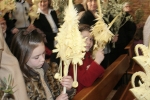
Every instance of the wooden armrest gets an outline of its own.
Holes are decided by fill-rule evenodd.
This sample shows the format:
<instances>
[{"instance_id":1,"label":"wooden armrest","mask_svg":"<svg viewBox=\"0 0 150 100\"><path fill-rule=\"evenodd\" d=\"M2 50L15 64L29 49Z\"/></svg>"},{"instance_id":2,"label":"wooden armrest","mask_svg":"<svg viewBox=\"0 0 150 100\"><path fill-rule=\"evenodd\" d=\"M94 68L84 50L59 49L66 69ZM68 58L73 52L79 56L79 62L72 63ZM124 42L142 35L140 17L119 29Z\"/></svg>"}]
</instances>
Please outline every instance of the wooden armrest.
<instances>
[{"instance_id":1,"label":"wooden armrest","mask_svg":"<svg viewBox=\"0 0 150 100\"><path fill-rule=\"evenodd\" d=\"M133 44L134 40L131 40L129 43L124 49L128 50L128 53L131 60L133 56Z\"/></svg>"},{"instance_id":2,"label":"wooden armrest","mask_svg":"<svg viewBox=\"0 0 150 100\"><path fill-rule=\"evenodd\" d=\"M129 43L124 49L130 49L133 45L133 41L132 39Z\"/></svg>"}]
</instances>

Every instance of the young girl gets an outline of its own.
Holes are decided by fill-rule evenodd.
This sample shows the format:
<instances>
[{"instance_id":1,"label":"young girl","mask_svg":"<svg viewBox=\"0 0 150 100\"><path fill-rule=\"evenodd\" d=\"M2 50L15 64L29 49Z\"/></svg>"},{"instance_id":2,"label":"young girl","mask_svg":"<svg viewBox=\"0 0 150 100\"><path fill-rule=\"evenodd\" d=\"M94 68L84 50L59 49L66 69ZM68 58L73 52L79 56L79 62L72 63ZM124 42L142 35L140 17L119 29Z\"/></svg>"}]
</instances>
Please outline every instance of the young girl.
<instances>
[{"instance_id":1,"label":"young girl","mask_svg":"<svg viewBox=\"0 0 150 100\"><path fill-rule=\"evenodd\" d=\"M86 52L85 57L83 61L83 65L77 67L77 80L78 82L77 93L83 89L84 88L92 85L94 81L104 73L104 70L102 66L100 65L104 58L104 54L103 54L104 52L103 51L99 49L95 55L95 59L92 59L92 56L90 50L93 46L93 38L90 33L91 33L90 28L90 26L85 24L83 24L79 26L79 30L84 39L85 37L87 38L85 42L86 42ZM73 68L74 67L70 66L69 72L69 76L70 74L73 78Z\"/></svg>"},{"instance_id":2,"label":"young girl","mask_svg":"<svg viewBox=\"0 0 150 100\"><path fill-rule=\"evenodd\" d=\"M32 100L67 100L72 97L75 93L74 89L72 89L72 84L73 80L72 80L71 76L69 76L63 77L62 81L61 81L62 86L61 85L60 85L59 81L54 79L54 76L57 71L58 66L57 65L56 63L51 63L50 66L45 62L45 46L43 41L43 37L35 30L31 32L25 31L23 30L14 36L11 47L11 50L14 55L18 59L25 81L28 97ZM67 88L67 94L62 93L62 87L63 86Z\"/></svg>"}]
</instances>

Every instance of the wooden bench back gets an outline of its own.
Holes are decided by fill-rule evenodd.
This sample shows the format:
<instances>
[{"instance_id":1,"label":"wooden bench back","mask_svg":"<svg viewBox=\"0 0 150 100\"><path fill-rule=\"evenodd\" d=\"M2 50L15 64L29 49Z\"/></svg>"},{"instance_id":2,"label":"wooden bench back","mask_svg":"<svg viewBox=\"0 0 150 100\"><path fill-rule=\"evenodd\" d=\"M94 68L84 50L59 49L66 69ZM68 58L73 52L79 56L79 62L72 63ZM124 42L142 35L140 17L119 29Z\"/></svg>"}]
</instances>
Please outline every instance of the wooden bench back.
<instances>
[{"instance_id":1,"label":"wooden bench back","mask_svg":"<svg viewBox=\"0 0 150 100\"><path fill-rule=\"evenodd\" d=\"M129 66L129 56L128 58L127 54L123 54L125 55L122 55L114 62L106 69L104 74L102 78L97 79L92 86L85 88L78 93L73 99L74 100L105 100L106 98L113 89L124 74L127 70Z\"/></svg>"}]
</instances>

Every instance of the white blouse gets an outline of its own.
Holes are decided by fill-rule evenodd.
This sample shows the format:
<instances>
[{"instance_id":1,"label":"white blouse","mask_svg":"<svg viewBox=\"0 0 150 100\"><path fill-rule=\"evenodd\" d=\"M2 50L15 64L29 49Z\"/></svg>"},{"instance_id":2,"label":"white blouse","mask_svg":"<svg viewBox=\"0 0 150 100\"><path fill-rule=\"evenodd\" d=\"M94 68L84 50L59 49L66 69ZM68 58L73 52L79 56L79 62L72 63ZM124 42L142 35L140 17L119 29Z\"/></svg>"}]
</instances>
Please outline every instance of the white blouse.
<instances>
[{"instance_id":1,"label":"white blouse","mask_svg":"<svg viewBox=\"0 0 150 100\"><path fill-rule=\"evenodd\" d=\"M51 13L52 9L50 9L48 10L48 14L45 14L39 7L38 12L39 12L43 14L44 14L50 25L52 29L53 33L57 33L58 31L58 29L50 13Z\"/></svg>"}]
</instances>

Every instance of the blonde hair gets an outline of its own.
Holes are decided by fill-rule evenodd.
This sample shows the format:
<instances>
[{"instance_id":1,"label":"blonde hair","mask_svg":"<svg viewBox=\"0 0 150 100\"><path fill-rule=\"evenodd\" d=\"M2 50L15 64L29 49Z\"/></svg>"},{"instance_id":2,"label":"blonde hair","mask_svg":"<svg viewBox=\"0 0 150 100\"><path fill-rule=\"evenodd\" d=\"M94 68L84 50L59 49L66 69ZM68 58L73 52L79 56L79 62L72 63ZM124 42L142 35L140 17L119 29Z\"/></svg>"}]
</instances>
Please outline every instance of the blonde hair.
<instances>
[{"instance_id":1,"label":"blonde hair","mask_svg":"<svg viewBox=\"0 0 150 100\"><path fill-rule=\"evenodd\" d=\"M83 5L85 10L88 10L87 4L88 0L83 0L81 4Z\"/></svg>"}]
</instances>

